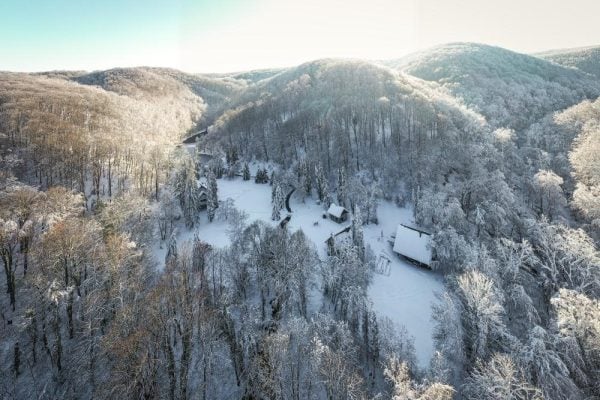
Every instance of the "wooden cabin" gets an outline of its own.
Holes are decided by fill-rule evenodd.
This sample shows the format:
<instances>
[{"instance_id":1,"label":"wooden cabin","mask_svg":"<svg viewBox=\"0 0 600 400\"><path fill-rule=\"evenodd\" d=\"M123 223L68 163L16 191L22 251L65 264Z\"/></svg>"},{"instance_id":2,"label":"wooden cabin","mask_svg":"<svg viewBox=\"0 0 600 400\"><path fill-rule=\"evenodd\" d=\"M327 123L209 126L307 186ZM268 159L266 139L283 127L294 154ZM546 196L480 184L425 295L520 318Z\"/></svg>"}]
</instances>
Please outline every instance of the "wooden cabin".
<instances>
[{"instance_id":1,"label":"wooden cabin","mask_svg":"<svg viewBox=\"0 0 600 400\"><path fill-rule=\"evenodd\" d=\"M182 141L183 144L194 144L199 138L208 134L208 129L204 129L204 130L197 132L194 133L189 136Z\"/></svg>"},{"instance_id":2,"label":"wooden cabin","mask_svg":"<svg viewBox=\"0 0 600 400\"><path fill-rule=\"evenodd\" d=\"M393 251L409 261L418 265L430 268L432 259L431 246L431 234L418 228L400 224L397 229L393 244Z\"/></svg>"},{"instance_id":3,"label":"wooden cabin","mask_svg":"<svg viewBox=\"0 0 600 400\"><path fill-rule=\"evenodd\" d=\"M338 223L340 223L345 222L348 218L349 213L348 210L341 206L335 205L337 204L332 203L329 208L327 212L329 219L330 219Z\"/></svg>"},{"instance_id":4,"label":"wooden cabin","mask_svg":"<svg viewBox=\"0 0 600 400\"><path fill-rule=\"evenodd\" d=\"M205 184L201 183L199 186L200 190L200 194L199 198L200 200L200 204L199 206L201 210L207 209L208 196L208 192L207 188Z\"/></svg>"}]
</instances>

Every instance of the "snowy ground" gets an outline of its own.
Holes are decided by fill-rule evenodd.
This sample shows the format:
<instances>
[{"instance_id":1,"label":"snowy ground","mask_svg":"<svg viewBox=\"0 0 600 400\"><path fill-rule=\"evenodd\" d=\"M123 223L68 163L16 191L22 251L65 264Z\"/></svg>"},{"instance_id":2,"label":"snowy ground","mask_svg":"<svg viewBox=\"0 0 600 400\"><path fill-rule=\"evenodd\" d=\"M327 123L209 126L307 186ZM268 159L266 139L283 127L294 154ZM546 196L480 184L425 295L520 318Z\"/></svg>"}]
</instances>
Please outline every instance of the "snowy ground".
<instances>
[{"instance_id":1,"label":"snowy ground","mask_svg":"<svg viewBox=\"0 0 600 400\"><path fill-rule=\"evenodd\" d=\"M389 275L375 274L368 292L375 310L380 314L389 318L396 324L405 326L409 333L414 337L417 360L420 367L427 367L434 350L432 340L433 326L431 318L431 304L436 301L435 292L442 292L444 288L442 278L428 270L415 266L403 260L392 251L392 245L388 241L391 235L394 234L399 223L413 223L411 209L399 208L391 202L382 202L377 209L379 225L368 225L364 227L364 238L366 243L370 245L376 257L383 256L390 260L389 269Z\"/></svg>"},{"instance_id":2,"label":"snowy ground","mask_svg":"<svg viewBox=\"0 0 600 400\"><path fill-rule=\"evenodd\" d=\"M392 252L392 246L388 241L399 223L412 223L412 214L410 209L397 207L393 203L383 202L378 207L379 225L368 225L364 227L364 236L366 244L370 246L378 259L381 255L390 260L387 274L375 274L369 292L375 310L381 315L387 317L396 325L404 325L414 340L418 364L426 368L433 353L431 310L431 305L435 300L435 293L443 290L443 283L438 276L429 271L412 265L402 260ZM248 214L249 222L260 220L275 224L271 219L271 187L266 184L255 184L253 180L244 182L240 177L233 180L223 179L218 180L219 200L233 199L236 207ZM292 217L288 225L291 230L301 229L314 243L320 258L324 261L326 254L325 240L333 233L337 233L349 224L338 224L328 219L322 219L324 209L310 198L304 204L293 196L290 203ZM204 211L194 233L179 227L178 244L193 238L195 232L204 241L218 247L226 246L229 242L227 222L222 221L208 222ZM166 250L164 243L161 249L155 249L155 254L159 263L163 263ZM319 293L313 290L311 304L320 303ZM282 210L282 218L288 214Z\"/></svg>"}]
</instances>

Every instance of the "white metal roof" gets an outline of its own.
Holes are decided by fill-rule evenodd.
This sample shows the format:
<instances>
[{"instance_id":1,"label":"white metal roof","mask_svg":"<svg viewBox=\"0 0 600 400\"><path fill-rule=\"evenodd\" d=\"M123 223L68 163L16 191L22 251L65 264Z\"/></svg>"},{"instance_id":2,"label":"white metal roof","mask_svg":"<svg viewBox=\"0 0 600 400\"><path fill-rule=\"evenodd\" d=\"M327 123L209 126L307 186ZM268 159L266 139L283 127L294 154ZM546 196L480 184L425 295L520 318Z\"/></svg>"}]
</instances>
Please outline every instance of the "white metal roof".
<instances>
[{"instance_id":1,"label":"white metal roof","mask_svg":"<svg viewBox=\"0 0 600 400\"><path fill-rule=\"evenodd\" d=\"M348 212L347 211L344 207L336 205L337 204L332 203L329 208L327 212L331 215L337 218L341 218L342 215L344 211Z\"/></svg>"},{"instance_id":2,"label":"white metal roof","mask_svg":"<svg viewBox=\"0 0 600 400\"><path fill-rule=\"evenodd\" d=\"M402 225L398 225L394 242L393 251L407 257L417 261L426 265L430 265L431 261L431 235L407 227Z\"/></svg>"}]
</instances>

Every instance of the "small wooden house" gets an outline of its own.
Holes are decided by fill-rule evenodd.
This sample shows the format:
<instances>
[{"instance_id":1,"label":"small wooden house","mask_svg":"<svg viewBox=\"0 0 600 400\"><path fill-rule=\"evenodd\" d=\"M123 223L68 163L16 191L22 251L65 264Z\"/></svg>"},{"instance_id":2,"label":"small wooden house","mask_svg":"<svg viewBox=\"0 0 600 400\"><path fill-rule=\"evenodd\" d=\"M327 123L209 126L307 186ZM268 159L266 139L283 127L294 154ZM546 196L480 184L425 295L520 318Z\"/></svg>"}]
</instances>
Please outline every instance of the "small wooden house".
<instances>
[{"instance_id":1,"label":"small wooden house","mask_svg":"<svg viewBox=\"0 0 600 400\"><path fill-rule=\"evenodd\" d=\"M410 227L406 225L400 224L397 229L393 244L393 251L401 256L414 263L429 268L431 267L432 256L431 251L431 234L429 233L414 227Z\"/></svg>"},{"instance_id":2,"label":"small wooden house","mask_svg":"<svg viewBox=\"0 0 600 400\"><path fill-rule=\"evenodd\" d=\"M207 188L204 184L200 184L200 193L199 197L200 201L200 205L199 206L201 210L203 210L207 208L208 196L207 192L208 194Z\"/></svg>"},{"instance_id":3,"label":"small wooden house","mask_svg":"<svg viewBox=\"0 0 600 400\"><path fill-rule=\"evenodd\" d=\"M329 208L327 212L328 215L330 219L338 223L340 223L345 222L348 218L349 213L348 210L341 206L335 205L337 204L332 203Z\"/></svg>"},{"instance_id":4,"label":"small wooden house","mask_svg":"<svg viewBox=\"0 0 600 400\"><path fill-rule=\"evenodd\" d=\"M204 128L204 130L193 133L182 141L183 144L193 144L197 142L199 138L208 134L208 130Z\"/></svg>"},{"instance_id":5,"label":"small wooden house","mask_svg":"<svg viewBox=\"0 0 600 400\"><path fill-rule=\"evenodd\" d=\"M207 208L207 193L204 191L202 191L200 195L200 204L199 206L201 210L203 210Z\"/></svg>"}]
</instances>

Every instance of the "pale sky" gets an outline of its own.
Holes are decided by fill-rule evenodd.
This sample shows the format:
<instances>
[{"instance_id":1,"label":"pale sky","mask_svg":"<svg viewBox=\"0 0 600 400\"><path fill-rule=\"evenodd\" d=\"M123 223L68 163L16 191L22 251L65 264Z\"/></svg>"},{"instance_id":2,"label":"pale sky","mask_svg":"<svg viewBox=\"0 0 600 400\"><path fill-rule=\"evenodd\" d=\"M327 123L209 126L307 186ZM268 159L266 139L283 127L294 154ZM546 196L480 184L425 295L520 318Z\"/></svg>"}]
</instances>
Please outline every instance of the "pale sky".
<instances>
[{"instance_id":1,"label":"pale sky","mask_svg":"<svg viewBox=\"0 0 600 400\"><path fill-rule=\"evenodd\" d=\"M144 65L170 67L190 72L225 72L296 65L303 62L326 57L381 59L396 58L434 45L459 41L468 41L496 45L523 52L532 52L560 48L600 45L600 0L344 0L50 0L0 0L0 70L35 71L58 69L91 70Z\"/></svg>"}]
</instances>

